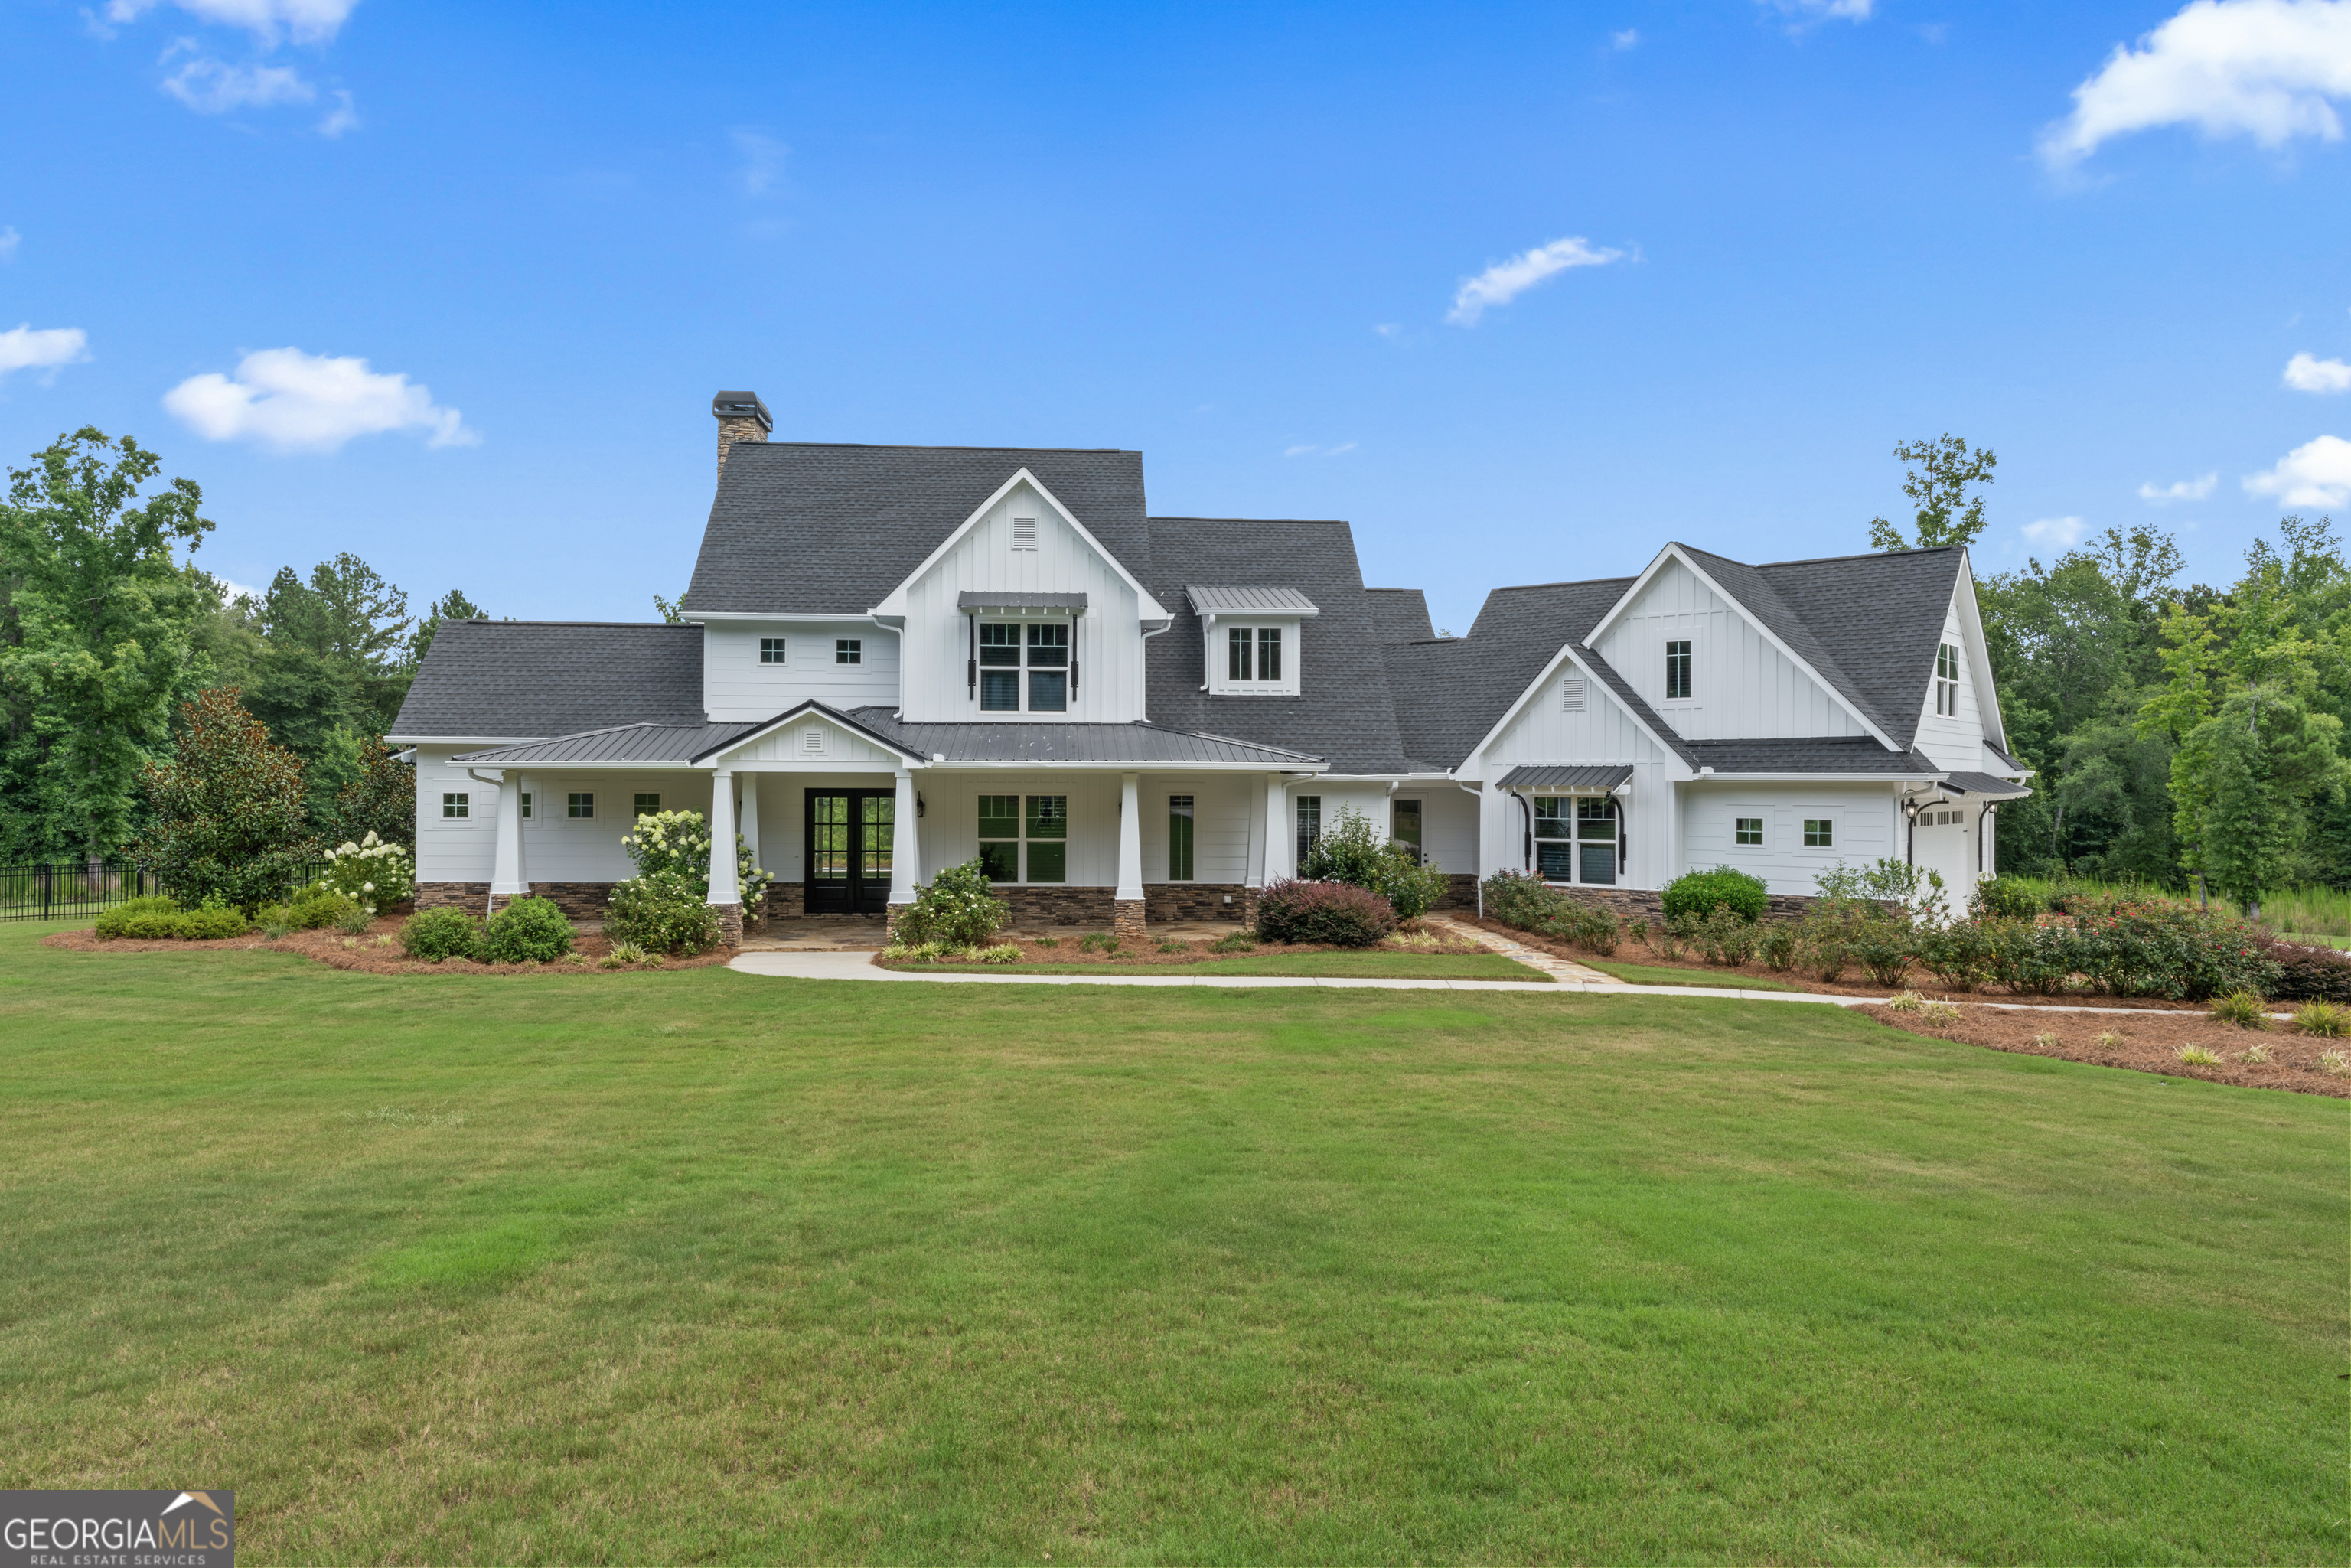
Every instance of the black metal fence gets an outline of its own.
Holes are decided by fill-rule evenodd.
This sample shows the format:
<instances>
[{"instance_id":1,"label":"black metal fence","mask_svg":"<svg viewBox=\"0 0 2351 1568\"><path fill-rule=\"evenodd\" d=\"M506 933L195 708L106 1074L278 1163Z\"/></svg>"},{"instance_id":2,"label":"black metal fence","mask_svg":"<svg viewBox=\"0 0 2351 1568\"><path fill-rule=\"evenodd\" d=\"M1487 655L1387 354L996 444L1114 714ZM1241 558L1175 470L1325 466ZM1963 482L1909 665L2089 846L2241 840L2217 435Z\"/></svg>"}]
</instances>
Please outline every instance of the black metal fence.
<instances>
[{"instance_id":1,"label":"black metal fence","mask_svg":"<svg viewBox=\"0 0 2351 1568\"><path fill-rule=\"evenodd\" d=\"M67 919L94 916L113 904L165 892L155 871L135 861L109 859L97 862L80 861L0 864L0 921ZM329 866L322 860L297 867L289 873L286 894L322 878Z\"/></svg>"}]
</instances>

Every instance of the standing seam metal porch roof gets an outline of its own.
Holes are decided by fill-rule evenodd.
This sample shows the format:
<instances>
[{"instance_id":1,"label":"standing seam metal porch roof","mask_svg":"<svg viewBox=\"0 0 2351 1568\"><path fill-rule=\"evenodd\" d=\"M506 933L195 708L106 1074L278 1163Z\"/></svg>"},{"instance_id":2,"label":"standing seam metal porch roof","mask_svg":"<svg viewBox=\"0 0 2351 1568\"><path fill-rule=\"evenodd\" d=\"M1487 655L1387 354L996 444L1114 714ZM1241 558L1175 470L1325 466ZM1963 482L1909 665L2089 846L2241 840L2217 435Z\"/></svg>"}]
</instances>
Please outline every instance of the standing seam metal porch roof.
<instances>
[{"instance_id":1,"label":"standing seam metal porch roof","mask_svg":"<svg viewBox=\"0 0 2351 1568\"><path fill-rule=\"evenodd\" d=\"M1529 765L1514 768L1498 782L1504 789L1613 789L1631 780L1634 771L1632 765L1546 766Z\"/></svg>"},{"instance_id":2,"label":"standing seam metal porch roof","mask_svg":"<svg viewBox=\"0 0 2351 1568\"><path fill-rule=\"evenodd\" d=\"M1208 733L1180 730L1148 723L1104 724L1001 721L907 722L894 717L892 709L871 707L852 710L851 716L874 733L929 759L943 756L946 762L1018 762L1115 765L1241 765L1281 771L1319 768L1325 759L1301 752L1259 745Z\"/></svg>"}]
</instances>

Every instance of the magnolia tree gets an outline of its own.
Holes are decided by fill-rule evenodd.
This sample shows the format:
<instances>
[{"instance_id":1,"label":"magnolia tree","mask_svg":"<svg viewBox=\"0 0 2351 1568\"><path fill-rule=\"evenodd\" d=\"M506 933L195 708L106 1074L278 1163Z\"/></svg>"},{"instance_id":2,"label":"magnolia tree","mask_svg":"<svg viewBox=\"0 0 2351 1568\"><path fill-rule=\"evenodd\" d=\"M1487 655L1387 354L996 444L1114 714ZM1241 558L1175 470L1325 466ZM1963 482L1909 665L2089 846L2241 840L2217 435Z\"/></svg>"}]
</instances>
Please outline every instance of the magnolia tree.
<instances>
[{"instance_id":1,"label":"magnolia tree","mask_svg":"<svg viewBox=\"0 0 2351 1568\"><path fill-rule=\"evenodd\" d=\"M141 779L151 811L150 830L139 847L166 888L189 904L214 896L247 910L283 896L293 877L316 849L306 829L302 763L290 752L272 743L264 727L242 707L235 687L210 690L184 706L174 761L147 767Z\"/></svg>"}]
</instances>

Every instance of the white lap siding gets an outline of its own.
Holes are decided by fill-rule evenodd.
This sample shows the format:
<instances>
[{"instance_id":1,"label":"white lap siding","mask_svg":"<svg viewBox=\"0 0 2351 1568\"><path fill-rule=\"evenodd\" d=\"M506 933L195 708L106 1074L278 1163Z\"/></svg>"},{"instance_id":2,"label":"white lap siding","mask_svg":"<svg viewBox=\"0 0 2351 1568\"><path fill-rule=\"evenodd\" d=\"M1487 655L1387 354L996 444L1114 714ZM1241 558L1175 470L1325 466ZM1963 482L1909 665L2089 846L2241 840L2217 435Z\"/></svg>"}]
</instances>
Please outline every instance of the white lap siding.
<instances>
[{"instance_id":1,"label":"white lap siding","mask_svg":"<svg viewBox=\"0 0 2351 1568\"><path fill-rule=\"evenodd\" d=\"M463 766L452 764L448 758L467 747L419 746L416 759L417 814L417 879L423 883L486 883L491 879L495 849L496 786L471 778ZM466 795L467 815L461 819L444 817L445 793Z\"/></svg>"},{"instance_id":2,"label":"white lap siding","mask_svg":"<svg viewBox=\"0 0 2351 1568\"><path fill-rule=\"evenodd\" d=\"M533 816L523 824L525 875L529 882L607 883L634 876L636 865L620 841L634 830L633 795L642 792L659 794L663 810L691 810L707 818L711 804L711 774L697 769L659 772L540 772L524 769L524 788L533 794ZM569 815L569 796L575 791L593 795L593 817L580 819Z\"/></svg>"},{"instance_id":3,"label":"white lap siding","mask_svg":"<svg viewBox=\"0 0 2351 1568\"><path fill-rule=\"evenodd\" d=\"M899 700L899 634L893 630L869 624L780 621L708 622L704 632L705 701L712 722L766 719L811 698L843 711L867 706L897 706ZM761 663L762 639L783 642L781 663ZM840 664L840 641L856 641L858 664Z\"/></svg>"},{"instance_id":4,"label":"white lap siding","mask_svg":"<svg viewBox=\"0 0 2351 1568\"><path fill-rule=\"evenodd\" d=\"M1841 862L1853 866L1903 854L1896 793L1893 784L1812 784L1776 782L1748 785L1726 780L1683 785L1684 855L1688 870L1728 865L1761 878L1773 894L1809 895L1817 893L1816 874ZM1833 843L1827 847L1807 846L1803 841L1806 820L1831 821ZM1740 817L1762 821L1762 845L1737 844L1735 822Z\"/></svg>"},{"instance_id":5,"label":"white lap siding","mask_svg":"<svg viewBox=\"0 0 2351 1568\"><path fill-rule=\"evenodd\" d=\"M1479 805L1477 798L1447 781L1433 783L1410 782L1397 788L1395 799L1421 800L1425 863L1448 873L1464 874L1479 871L1478 821Z\"/></svg>"},{"instance_id":6,"label":"white lap siding","mask_svg":"<svg viewBox=\"0 0 2351 1568\"><path fill-rule=\"evenodd\" d=\"M1194 864L1190 882L1207 883L1241 883L1247 882L1254 841L1255 821L1264 811L1265 782L1262 776L1225 774L1191 776L1144 773L1139 783L1144 883L1154 884L1170 882L1171 796L1188 795L1193 800Z\"/></svg>"}]
</instances>

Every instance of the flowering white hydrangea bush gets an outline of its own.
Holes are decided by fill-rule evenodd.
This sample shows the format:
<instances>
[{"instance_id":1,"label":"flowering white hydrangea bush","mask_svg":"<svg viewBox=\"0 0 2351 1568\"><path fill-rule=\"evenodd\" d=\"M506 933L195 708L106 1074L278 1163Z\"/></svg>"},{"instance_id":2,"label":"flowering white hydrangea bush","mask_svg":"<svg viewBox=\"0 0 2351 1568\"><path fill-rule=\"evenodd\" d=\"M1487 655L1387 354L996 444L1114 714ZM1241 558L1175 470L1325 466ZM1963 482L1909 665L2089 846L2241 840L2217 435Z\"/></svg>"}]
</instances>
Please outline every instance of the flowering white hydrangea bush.
<instances>
[{"instance_id":1,"label":"flowering white hydrangea bush","mask_svg":"<svg viewBox=\"0 0 2351 1568\"><path fill-rule=\"evenodd\" d=\"M705 814L689 810L672 810L638 816L633 830L621 841L639 868L640 876L665 876L682 879L695 888L698 896L707 897L710 833ZM746 917L756 922L772 876L756 864L747 842L737 833L737 870Z\"/></svg>"},{"instance_id":2,"label":"flowering white hydrangea bush","mask_svg":"<svg viewBox=\"0 0 2351 1568\"><path fill-rule=\"evenodd\" d=\"M414 892L414 861L408 848L396 842L383 841L371 831L361 841L347 842L324 853L329 868L319 885L350 898L372 916L380 907L411 900Z\"/></svg>"}]
</instances>

